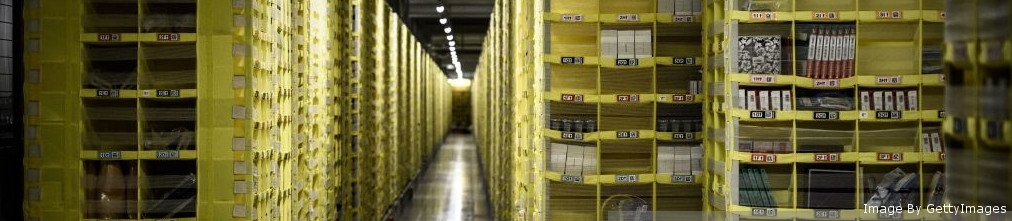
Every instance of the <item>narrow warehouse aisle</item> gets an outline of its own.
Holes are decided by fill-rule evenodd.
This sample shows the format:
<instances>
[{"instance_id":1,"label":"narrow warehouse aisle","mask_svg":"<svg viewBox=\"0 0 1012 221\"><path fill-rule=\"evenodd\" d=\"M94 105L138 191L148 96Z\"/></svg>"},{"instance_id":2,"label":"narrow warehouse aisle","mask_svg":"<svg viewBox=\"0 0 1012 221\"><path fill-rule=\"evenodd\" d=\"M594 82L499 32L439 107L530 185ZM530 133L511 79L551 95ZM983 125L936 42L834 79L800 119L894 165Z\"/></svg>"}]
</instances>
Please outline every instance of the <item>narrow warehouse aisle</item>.
<instances>
[{"instance_id":1,"label":"narrow warehouse aisle","mask_svg":"<svg viewBox=\"0 0 1012 221\"><path fill-rule=\"evenodd\" d=\"M453 134L448 136L430 168L421 177L419 185L412 201L406 206L398 220L446 220L450 221L465 220L472 220L476 221L491 220L486 193L483 191L485 183L480 174L480 167L474 139L471 134Z\"/></svg>"}]
</instances>

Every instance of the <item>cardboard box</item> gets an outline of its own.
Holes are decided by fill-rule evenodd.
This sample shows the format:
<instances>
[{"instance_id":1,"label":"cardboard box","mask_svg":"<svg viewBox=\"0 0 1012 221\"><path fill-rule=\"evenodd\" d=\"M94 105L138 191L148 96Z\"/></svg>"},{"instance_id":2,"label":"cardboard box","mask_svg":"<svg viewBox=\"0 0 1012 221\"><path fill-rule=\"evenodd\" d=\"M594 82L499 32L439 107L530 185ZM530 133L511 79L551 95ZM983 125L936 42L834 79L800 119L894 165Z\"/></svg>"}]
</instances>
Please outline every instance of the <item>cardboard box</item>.
<instances>
[{"instance_id":1,"label":"cardboard box","mask_svg":"<svg viewBox=\"0 0 1012 221\"><path fill-rule=\"evenodd\" d=\"M649 58L653 56L653 41L652 30L646 29L641 30L635 30L635 55L637 59Z\"/></svg>"},{"instance_id":2,"label":"cardboard box","mask_svg":"<svg viewBox=\"0 0 1012 221\"><path fill-rule=\"evenodd\" d=\"M618 51L618 35L617 37L618 32L615 30L602 30L600 38L601 44L601 58L616 58Z\"/></svg>"},{"instance_id":3,"label":"cardboard box","mask_svg":"<svg viewBox=\"0 0 1012 221\"><path fill-rule=\"evenodd\" d=\"M636 58L635 43L635 35L636 31L630 30L618 30L618 52L617 59L627 59Z\"/></svg>"},{"instance_id":4,"label":"cardboard box","mask_svg":"<svg viewBox=\"0 0 1012 221\"><path fill-rule=\"evenodd\" d=\"M674 174L690 174L692 170L691 165L692 165L691 160L691 154L689 146L677 146L674 148L675 154L674 152L675 163Z\"/></svg>"},{"instance_id":5,"label":"cardboard box","mask_svg":"<svg viewBox=\"0 0 1012 221\"><path fill-rule=\"evenodd\" d=\"M691 157L691 164L692 162L691 169L692 175L702 175L703 167L702 163L703 159L703 150L702 145L695 145L690 148L691 154L690 159Z\"/></svg>"},{"instance_id":6,"label":"cardboard box","mask_svg":"<svg viewBox=\"0 0 1012 221\"><path fill-rule=\"evenodd\" d=\"M782 109L782 104L781 91L777 90L778 91L771 91L770 94L770 98L771 104L770 110L778 111Z\"/></svg>"},{"instance_id":7,"label":"cardboard box","mask_svg":"<svg viewBox=\"0 0 1012 221\"><path fill-rule=\"evenodd\" d=\"M872 110L871 107L871 96L869 91L861 91L860 94L860 100L861 110L867 111Z\"/></svg>"}]
</instances>

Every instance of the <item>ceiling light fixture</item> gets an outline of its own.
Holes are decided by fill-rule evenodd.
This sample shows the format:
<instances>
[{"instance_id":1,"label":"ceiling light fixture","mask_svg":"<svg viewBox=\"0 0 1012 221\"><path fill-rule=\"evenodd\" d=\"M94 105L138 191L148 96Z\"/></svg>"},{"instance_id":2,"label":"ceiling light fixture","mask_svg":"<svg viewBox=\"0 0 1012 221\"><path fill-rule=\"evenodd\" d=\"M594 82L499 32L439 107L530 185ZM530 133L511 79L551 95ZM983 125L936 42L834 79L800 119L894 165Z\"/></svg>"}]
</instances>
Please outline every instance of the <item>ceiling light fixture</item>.
<instances>
[{"instance_id":1,"label":"ceiling light fixture","mask_svg":"<svg viewBox=\"0 0 1012 221\"><path fill-rule=\"evenodd\" d=\"M454 40L454 36L452 35L447 35L447 37L446 37L448 41L450 41Z\"/></svg>"},{"instance_id":2,"label":"ceiling light fixture","mask_svg":"<svg viewBox=\"0 0 1012 221\"><path fill-rule=\"evenodd\" d=\"M447 23L447 19L445 18L440 18L439 20L440 24L446 25L445 24Z\"/></svg>"},{"instance_id":3,"label":"ceiling light fixture","mask_svg":"<svg viewBox=\"0 0 1012 221\"><path fill-rule=\"evenodd\" d=\"M455 46L456 44L456 42L455 41L451 41L447 44L449 44L449 46Z\"/></svg>"},{"instance_id":4,"label":"ceiling light fixture","mask_svg":"<svg viewBox=\"0 0 1012 221\"><path fill-rule=\"evenodd\" d=\"M444 27L444 32L447 34L451 33L452 29L450 27L446 27L445 29Z\"/></svg>"},{"instance_id":5,"label":"ceiling light fixture","mask_svg":"<svg viewBox=\"0 0 1012 221\"><path fill-rule=\"evenodd\" d=\"M436 11L439 13L443 13L445 9L444 6L441 5L436 7Z\"/></svg>"}]
</instances>

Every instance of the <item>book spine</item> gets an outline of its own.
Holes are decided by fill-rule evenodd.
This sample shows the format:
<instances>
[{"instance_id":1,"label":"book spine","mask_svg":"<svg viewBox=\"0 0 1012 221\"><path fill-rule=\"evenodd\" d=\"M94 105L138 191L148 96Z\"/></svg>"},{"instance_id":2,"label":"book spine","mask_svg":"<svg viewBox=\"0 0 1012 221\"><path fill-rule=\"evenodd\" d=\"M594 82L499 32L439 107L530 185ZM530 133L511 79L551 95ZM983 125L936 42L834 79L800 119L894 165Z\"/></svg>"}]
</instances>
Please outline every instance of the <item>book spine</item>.
<instances>
[{"instance_id":1,"label":"book spine","mask_svg":"<svg viewBox=\"0 0 1012 221\"><path fill-rule=\"evenodd\" d=\"M813 78L817 79L821 79L823 64L825 58L824 50L825 45L825 40L823 33L822 27L816 29L814 38L816 39L815 44L815 60L813 70Z\"/></svg>"},{"instance_id":2,"label":"book spine","mask_svg":"<svg viewBox=\"0 0 1012 221\"><path fill-rule=\"evenodd\" d=\"M866 111L871 110L871 101L870 92L868 91L861 91L860 94L861 103L860 101L861 109L862 110Z\"/></svg>"},{"instance_id":3,"label":"book spine","mask_svg":"<svg viewBox=\"0 0 1012 221\"><path fill-rule=\"evenodd\" d=\"M852 27L848 36L847 60L845 74L846 72L846 77L853 77L855 74L855 69L854 64L855 66L856 43L856 31Z\"/></svg>"},{"instance_id":4,"label":"book spine","mask_svg":"<svg viewBox=\"0 0 1012 221\"><path fill-rule=\"evenodd\" d=\"M778 111L782 109L782 104L781 91L779 90L775 90L770 92L770 104L771 110Z\"/></svg>"},{"instance_id":5,"label":"book spine","mask_svg":"<svg viewBox=\"0 0 1012 221\"><path fill-rule=\"evenodd\" d=\"M792 102L793 98L791 96L791 90L783 90L781 91L782 101L782 110L788 111L792 110Z\"/></svg>"},{"instance_id":6,"label":"book spine","mask_svg":"<svg viewBox=\"0 0 1012 221\"><path fill-rule=\"evenodd\" d=\"M814 28L810 34L809 33L808 40L808 44L807 59L805 65L805 77L812 78L815 61L816 46L818 38L816 34Z\"/></svg>"}]
</instances>

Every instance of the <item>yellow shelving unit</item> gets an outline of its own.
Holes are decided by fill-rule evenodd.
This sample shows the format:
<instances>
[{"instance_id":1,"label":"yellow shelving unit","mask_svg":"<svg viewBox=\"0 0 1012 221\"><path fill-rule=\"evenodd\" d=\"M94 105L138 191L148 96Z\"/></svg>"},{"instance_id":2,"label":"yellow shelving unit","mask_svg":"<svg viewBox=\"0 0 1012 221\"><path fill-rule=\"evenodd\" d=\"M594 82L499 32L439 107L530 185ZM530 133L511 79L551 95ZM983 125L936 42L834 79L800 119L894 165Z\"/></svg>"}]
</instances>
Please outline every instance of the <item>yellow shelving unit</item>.
<instances>
[{"instance_id":1,"label":"yellow shelving unit","mask_svg":"<svg viewBox=\"0 0 1012 221\"><path fill-rule=\"evenodd\" d=\"M778 0L769 1L717 0L705 2L704 23L706 40L705 71L705 155L708 174L704 179L707 211L727 211L713 215L728 218L794 220L827 219L838 220L879 219L859 211L874 193L869 192L881 177L896 168L915 175L916 184L911 189L914 204L925 205L932 199L932 179L936 172L945 172L945 151L931 148L929 139L921 135L940 131L946 108L940 95L947 94L941 60L945 8L941 1L928 0L878 1L857 0L849 1ZM814 38L813 27L851 28L855 30L853 74L828 77L811 77L808 68L820 68L806 63L807 42ZM739 44L745 36L781 36L782 54L777 56L778 71L748 74L738 57L745 49ZM829 174L839 179L854 181L834 188L849 190L854 197L851 205L824 205L807 199L808 194L819 194L821 190L809 191L813 187L808 178L820 173ZM864 91L872 95L875 90L917 95L916 102L901 109L874 110L862 108ZM782 109L759 109L749 104L766 97L750 95L751 91L775 91L792 95ZM821 96L836 96L848 101L841 109L818 109L808 103ZM937 220L938 216L906 217L902 219ZM764 186L748 186L764 182Z\"/></svg>"},{"instance_id":2,"label":"yellow shelving unit","mask_svg":"<svg viewBox=\"0 0 1012 221\"><path fill-rule=\"evenodd\" d=\"M443 74L382 0L339 2L316 0L280 1L271 0L201 1L136 0L27 1L24 18L41 26L24 32L26 41L41 47L26 51L26 106L39 106L39 111L26 117L26 217L30 220L96 220L103 219L138 220L256 220L379 219L389 212L446 131L449 118L449 89ZM380 139L399 140L395 147Z\"/></svg>"},{"instance_id":3,"label":"yellow shelving unit","mask_svg":"<svg viewBox=\"0 0 1012 221\"><path fill-rule=\"evenodd\" d=\"M690 126L658 126L659 119L701 120L703 101L700 67L702 56L701 14L676 15L671 12L658 12L657 0L620 1L584 1L554 0L550 1L498 1L473 86L475 132L491 189L512 191L490 191L497 217L501 219L548 220L606 220L617 202L638 201L647 207L641 214L658 219L670 218L675 211L698 211L702 205L702 174L662 172L657 157L659 146L700 144L704 135ZM640 39L650 39L650 44L643 44L644 51L633 59L601 53L601 30L650 30ZM561 146L581 150L584 170L574 173L553 169L551 151ZM561 118L567 118L566 129L562 129Z\"/></svg>"}]
</instances>

